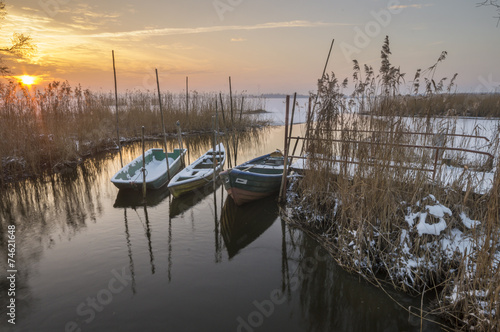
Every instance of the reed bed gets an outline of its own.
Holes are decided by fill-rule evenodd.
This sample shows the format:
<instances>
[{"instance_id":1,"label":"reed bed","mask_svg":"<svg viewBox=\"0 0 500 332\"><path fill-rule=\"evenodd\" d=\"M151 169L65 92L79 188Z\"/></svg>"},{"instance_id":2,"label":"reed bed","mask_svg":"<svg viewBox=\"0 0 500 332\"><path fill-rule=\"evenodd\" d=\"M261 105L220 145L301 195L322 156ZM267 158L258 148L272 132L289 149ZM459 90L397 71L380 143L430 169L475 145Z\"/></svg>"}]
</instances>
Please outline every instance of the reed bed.
<instances>
[{"instance_id":1,"label":"reed bed","mask_svg":"<svg viewBox=\"0 0 500 332\"><path fill-rule=\"evenodd\" d=\"M0 85L0 186L22 178L40 175L44 172L55 172L76 166L83 158L108 149L116 149L118 145L116 130L117 123L115 98L113 93L98 93L83 89L79 86L73 88L66 82L53 82L43 89L29 89L22 85L12 83ZM184 134L195 133L207 133L213 130L214 116L218 112L218 127L239 131L263 126L265 123L248 114L249 110L261 108L255 101L241 95L233 96L231 105L229 96L191 91L187 106L185 94L161 93L161 99L166 130L169 135L174 135L177 130L175 123L179 121ZM156 91L129 91L119 95L118 106L118 121L120 141L125 142L137 140L141 134L142 125L146 128L146 136L151 139L159 138L163 131L160 118L159 98Z\"/></svg>"},{"instance_id":2,"label":"reed bed","mask_svg":"<svg viewBox=\"0 0 500 332\"><path fill-rule=\"evenodd\" d=\"M293 181L288 193L288 206L283 216L293 224L308 231L320 240L342 267L361 275L379 286L391 286L417 296L430 292L436 301L428 313L421 308L409 308L410 313L424 320L436 314L445 318L453 329L487 331L499 329L500 240L499 210L500 166L498 162L498 129L491 134L488 151L495 155L494 163L486 170L475 164L476 160L458 152L450 158L457 160L450 166L444 163L445 157L433 149L423 149L416 146L462 146L474 143L470 137L451 137L447 135L456 131L458 117L437 118L441 111L432 109L435 98L446 99L453 85L453 81L440 80L441 84L427 84L424 92L418 91L419 80L435 83L434 72L437 64L445 59L445 53L426 72L426 78L420 70L409 89L414 93L410 96L401 95L404 74L389 62L390 48L387 38L381 52L381 67L377 75L372 68L365 66L363 73L355 60L353 70L354 93L348 97L344 92L348 87L348 80L339 81L334 74L324 76L319 82L318 99L310 124L304 152L308 157L302 176ZM403 101L421 99L425 110L424 114L408 112ZM488 190L479 190L473 176L489 174L493 182ZM452 169L461 174L452 181L443 182L444 174ZM440 161L436 176L431 171L437 156Z\"/></svg>"}]
</instances>

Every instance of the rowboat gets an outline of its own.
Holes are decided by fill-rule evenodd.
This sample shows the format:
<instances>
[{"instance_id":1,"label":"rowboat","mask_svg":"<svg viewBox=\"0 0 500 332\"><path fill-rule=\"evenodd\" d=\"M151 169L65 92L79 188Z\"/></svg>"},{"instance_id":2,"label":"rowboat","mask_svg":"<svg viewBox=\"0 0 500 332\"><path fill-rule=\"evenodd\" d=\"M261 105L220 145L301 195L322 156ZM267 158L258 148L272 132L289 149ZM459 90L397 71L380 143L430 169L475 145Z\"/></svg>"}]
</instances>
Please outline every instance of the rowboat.
<instances>
[{"instance_id":1,"label":"rowboat","mask_svg":"<svg viewBox=\"0 0 500 332\"><path fill-rule=\"evenodd\" d=\"M269 154L265 155L246 162L229 170L222 172L221 175L224 186L228 193L233 199L237 205L242 205L250 201L256 200L270 195L276 192L280 189L284 167L284 158L280 150Z\"/></svg>"},{"instance_id":2,"label":"rowboat","mask_svg":"<svg viewBox=\"0 0 500 332\"><path fill-rule=\"evenodd\" d=\"M168 159L169 169L167 169L167 164L164 150L156 147L145 152L146 186L147 189L158 189L165 185L169 180L169 175L171 177L177 173L182 167L183 162L182 160L187 150L185 149L174 149L174 151L168 153ZM125 166L112 177L111 181L118 189L135 189L141 188L143 181L143 174L142 170L143 162L143 157L141 155Z\"/></svg>"},{"instance_id":3,"label":"rowboat","mask_svg":"<svg viewBox=\"0 0 500 332\"><path fill-rule=\"evenodd\" d=\"M226 155L224 147L222 143L219 143L215 149L211 149L177 174L172 178L168 185L169 190L174 197L178 197L182 195L204 186L212 180L214 176L214 169L216 173L221 171L224 165L226 159ZM216 164L214 165L214 159Z\"/></svg>"}]
</instances>

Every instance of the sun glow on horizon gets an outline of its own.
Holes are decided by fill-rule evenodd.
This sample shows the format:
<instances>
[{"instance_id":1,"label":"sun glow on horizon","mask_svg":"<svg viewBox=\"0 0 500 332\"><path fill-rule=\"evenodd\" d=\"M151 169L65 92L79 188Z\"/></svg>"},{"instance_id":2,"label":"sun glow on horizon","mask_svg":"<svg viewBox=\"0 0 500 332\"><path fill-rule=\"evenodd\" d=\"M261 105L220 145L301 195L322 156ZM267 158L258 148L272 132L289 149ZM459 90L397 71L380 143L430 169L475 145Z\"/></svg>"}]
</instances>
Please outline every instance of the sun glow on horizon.
<instances>
[{"instance_id":1,"label":"sun glow on horizon","mask_svg":"<svg viewBox=\"0 0 500 332\"><path fill-rule=\"evenodd\" d=\"M16 77L23 85L32 85L36 83L37 79L37 77L35 76L27 75L24 75Z\"/></svg>"}]
</instances>

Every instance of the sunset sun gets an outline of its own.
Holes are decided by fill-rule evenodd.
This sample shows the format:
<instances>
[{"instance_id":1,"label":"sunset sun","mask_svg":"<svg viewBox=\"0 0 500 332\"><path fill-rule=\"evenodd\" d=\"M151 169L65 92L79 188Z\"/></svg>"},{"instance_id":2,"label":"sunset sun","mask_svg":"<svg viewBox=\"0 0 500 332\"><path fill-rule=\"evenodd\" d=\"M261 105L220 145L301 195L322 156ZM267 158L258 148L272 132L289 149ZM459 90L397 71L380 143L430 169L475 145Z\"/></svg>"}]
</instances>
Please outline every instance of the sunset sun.
<instances>
[{"instance_id":1,"label":"sunset sun","mask_svg":"<svg viewBox=\"0 0 500 332\"><path fill-rule=\"evenodd\" d=\"M19 81L24 85L33 85L36 81L36 77L34 76L28 75L18 76Z\"/></svg>"}]
</instances>

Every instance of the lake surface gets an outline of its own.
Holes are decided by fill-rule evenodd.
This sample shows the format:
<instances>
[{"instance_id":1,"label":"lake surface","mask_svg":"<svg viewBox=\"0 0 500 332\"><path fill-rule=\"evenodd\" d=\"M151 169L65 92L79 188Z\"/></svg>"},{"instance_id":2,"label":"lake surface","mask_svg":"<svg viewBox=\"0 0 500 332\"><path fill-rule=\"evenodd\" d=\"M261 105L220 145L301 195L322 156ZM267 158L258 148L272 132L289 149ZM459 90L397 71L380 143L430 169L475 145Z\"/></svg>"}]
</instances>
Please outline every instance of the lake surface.
<instances>
[{"instance_id":1,"label":"lake surface","mask_svg":"<svg viewBox=\"0 0 500 332\"><path fill-rule=\"evenodd\" d=\"M121 168L118 152L111 152L86 161L75 171L37 181L26 181L0 193L0 255L1 331L351 331L420 331L420 319L412 318L382 291L339 268L317 243L299 230L289 228L280 218L275 196L240 207L235 205L219 184L214 192L211 185L180 199L173 199L165 189L149 193L145 207L139 193L118 191L109 180ZM241 138L238 150L238 163L283 147L283 127L272 127ZM16 307L15 326L6 322L10 283L7 279L7 225L16 225ZM187 138L191 162L211 146L210 138ZM405 308L411 305L420 308L420 299L388 291ZM140 144L124 147L124 164L141 154ZM436 330L436 326L424 322L424 331ZM149 142L148 147L161 147L161 143ZM177 143L172 139L168 144L170 150ZM303 134L303 128L296 127L296 134Z\"/></svg>"}]
</instances>

